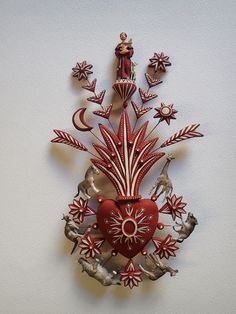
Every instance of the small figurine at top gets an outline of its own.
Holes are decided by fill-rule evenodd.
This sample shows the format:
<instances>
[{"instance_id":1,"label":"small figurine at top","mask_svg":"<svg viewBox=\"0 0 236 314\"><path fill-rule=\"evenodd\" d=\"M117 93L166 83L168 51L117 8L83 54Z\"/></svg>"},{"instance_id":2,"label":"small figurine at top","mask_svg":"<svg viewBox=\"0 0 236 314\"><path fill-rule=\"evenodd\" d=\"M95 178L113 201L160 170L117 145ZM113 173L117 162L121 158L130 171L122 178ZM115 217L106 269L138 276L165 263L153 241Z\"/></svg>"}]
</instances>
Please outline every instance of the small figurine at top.
<instances>
[{"instance_id":1,"label":"small figurine at top","mask_svg":"<svg viewBox=\"0 0 236 314\"><path fill-rule=\"evenodd\" d=\"M127 43L126 38L127 40L127 34L123 31L120 35L121 42L119 43L115 49L115 54L118 58L119 60L117 70L117 79L132 79L133 68L133 64L131 60L132 55L133 57L134 50L132 46L132 39L130 39Z\"/></svg>"}]
</instances>

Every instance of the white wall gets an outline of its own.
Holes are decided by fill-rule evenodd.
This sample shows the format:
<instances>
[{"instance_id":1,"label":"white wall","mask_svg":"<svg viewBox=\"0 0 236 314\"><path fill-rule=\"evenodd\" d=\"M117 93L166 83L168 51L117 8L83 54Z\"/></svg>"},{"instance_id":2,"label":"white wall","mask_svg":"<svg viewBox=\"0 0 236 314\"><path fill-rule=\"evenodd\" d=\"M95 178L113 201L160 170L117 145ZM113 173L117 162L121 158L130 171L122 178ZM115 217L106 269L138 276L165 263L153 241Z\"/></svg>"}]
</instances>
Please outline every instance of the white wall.
<instances>
[{"instance_id":1,"label":"white wall","mask_svg":"<svg viewBox=\"0 0 236 314\"><path fill-rule=\"evenodd\" d=\"M0 1L0 76L1 98L0 110L1 122L1 177L0 262L1 275L0 284L0 313L179 313L235 313L235 223L236 219L234 183L235 177L235 52L235 1L153 1L103 1ZM149 58L156 51L163 51L170 55L173 65L169 70L164 83L158 88L159 96L156 106L162 101L175 104L178 111L177 120L172 122L169 128L163 124L159 130L161 138L165 138L189 123L201 122L204 138L186 142L170 149L177 157L171 168L171 174L177 194L183 194L190 208L199 219L199 225L191 238L183 245L172 265L180 269L176 278L164 277L157 283L143 283L139 289L102 288L80 271L75 258L69 255L70 245L63 238L63 224L60 219L72 197L86 165L87 157L67 147L53 148L49 143L53 136L52 128L59 128L78 134L72 129L71 116L86 95L71 78L71 69L77 61L85 59L94 64L99 89L108 88L107 104L112 96L112 85L113 50L118 41L120 31L125 31L132 37L136 51L134 58L137 64L138 85L145 86L143 74ZM80 135L81 140L87 141L87 135ZM153 181L154 175L148 181Z\"/></svg>"}]
</instances>

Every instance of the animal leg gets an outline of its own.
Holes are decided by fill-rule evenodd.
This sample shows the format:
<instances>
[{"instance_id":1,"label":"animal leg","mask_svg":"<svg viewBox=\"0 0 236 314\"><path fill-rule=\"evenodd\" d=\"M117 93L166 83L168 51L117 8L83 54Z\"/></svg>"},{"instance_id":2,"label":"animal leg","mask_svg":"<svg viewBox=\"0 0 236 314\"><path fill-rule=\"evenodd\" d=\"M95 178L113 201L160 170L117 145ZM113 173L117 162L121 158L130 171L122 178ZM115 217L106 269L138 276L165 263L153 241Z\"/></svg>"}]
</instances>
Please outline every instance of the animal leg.
<instances>
[{"instance_id":1,"label":"animal leg","mask_svg":"<svg viewBox=\"0 0 236 314\"><path fill-rule=\"evenodd\" d=\"M165 194L163 199L163 203L165 201L168 195L168 191L165 190ZM163 187L163 189L164 189L164 188Z\"/></svg>"},{"instance_id":2,"label":"animal leg","mask_svg":"<svg viewBox=\"0 0 236 314\"><path fill-rule=\"evenodd\" d=\"M159 182L156 184L156 188L154 194L158 194L157 193L162 185L161 182ZM163 191L159 194L161 195L163 192Z\"/></svg>"},{"instance_id":3,"label":"animal leg","mask_svg":"<svg viewBox=\"0 0 236 314\"><path fill-rule=\"evenodd\" d=\"M175 270L168 266L166 268L167 272L169 272L171 277L176 275L178 272L178 270Z\"/></svg>"},{"instance_id":4,"label":"animal leg","mask_svg":"<svg viewBox=\"0 0 236 314\"><path fill-rule=\"evenodd\" d=\"M151 195L153 190L155 189L156 185L153 185L151 189L148 194Z\"/></svg>"},{"instance_id":5,"label":"animal leg","mask_svg":"<svg viewBox=\"0 0 236 314\"><path fill-rule=\"evenodd\" d=\"M88 192L87 188L84 193L83 191L84 196L88 199L92 198L91 197L88 193Z\"/></svg>"},{"instance_id":6,"label":"animal leg","mask_svg":"<svg viewBox=\"0 0 236 314\"><path fill-rule=\"evenodd\" d=\"M78 197L80 192L80 188L78 184L78 188L77 193L74 197L74 198Z\"/></svg>"},{"instance_id":7,"label":"animal leg","mask_svg":"<svg viewBox=\"0 0 236 314\"><path fill-rule=\"evenodd\" d=\"M147 270L140 264L139 263L139 267L144 274L148 276L151 274L151 273Z\"/></svg>"},{"instance_id":8,"label":"animal leg","mask_svg":"<svg viewBox=\"0 0 236 314\"><path fill-rule=\"evenodd\" d=\"M93 192L98 193L100 190L96 188L95 184L93 183L95 182L91 182L91 188L95 191Z\"/></svg>"},{"instance_id":9,"label":"animal leg","mask_svg":"<svg viewBox=\"0 0 236 314\"><path fill-rule=\"evenodd\" d=\"M140 264L139 263L139 267L144 274L150 279L152 280L156 280L158 278L156 278L154 273L147 270Z\"/></svg>"},{"instance_id":10,"label":"animal leg","mask_svg":"<svg viewBox=\"0 0 236 314\"><path fill-rule=\"evenodd\" d=\"M179 232L181 229L181 227L178 231L176 228L176 227L181 226L182 228L182 225L180 224L175 223L178 225L174 226L173 225L173 230L177 232L178 234Z\"/></svg>"},{"instance_id":11,"label":"animal leg","mask_svg":"<svg viewBox=\"0 0 236 314\"><path fill-rule=\"evenodd\" d=\"M84 234L82 235L84 236L88 235L91 231L92 228L89 226L86 230Z\"/></svg>"},{"instance_id":12,"label":"animal leg","mask_svg":"<svg viewBox=\"0 0 236 314\"><path fill-rule=\"evenodd\" d=\"M164 265L161 261L159 257L158 256L158 255L151 254L151 256L155 265L156 266L162 269Z\"/></svg>"},{"instance_id":13,"label":"animal leg","mask_svg":"<svg viewBox=\"0 0 236 314\"><path fill-rule=\"evenodd\" d=\"M78 245L78 241L77 240L74 244L73 249L72 247L71 256L73 254Z\"/></svg>"}]
</instances>

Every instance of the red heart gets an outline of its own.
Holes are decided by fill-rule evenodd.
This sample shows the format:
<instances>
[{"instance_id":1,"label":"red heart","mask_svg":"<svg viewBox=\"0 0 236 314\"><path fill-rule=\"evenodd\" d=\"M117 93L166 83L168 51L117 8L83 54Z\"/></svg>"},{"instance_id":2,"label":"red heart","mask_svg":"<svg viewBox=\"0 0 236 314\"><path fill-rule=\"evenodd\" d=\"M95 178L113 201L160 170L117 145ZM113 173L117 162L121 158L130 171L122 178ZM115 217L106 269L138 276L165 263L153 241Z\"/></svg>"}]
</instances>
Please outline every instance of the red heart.
<instances>
[{"instance_id":1,"label":"red heart","mask_svg":"<svg viewBox=\"0 0 236 314\"><path fill-rule=\"evenodd\" d=\"M146 245L151 239L154 233L158 223L158 209L156 203L149 199L142 199L137 201L127 201L117 202L113 200L104 200L99 207L97 213L97 220L99 228L105 238L116 251L128 258L132 258L142 251Z\"/></svg>"}]
</instances>

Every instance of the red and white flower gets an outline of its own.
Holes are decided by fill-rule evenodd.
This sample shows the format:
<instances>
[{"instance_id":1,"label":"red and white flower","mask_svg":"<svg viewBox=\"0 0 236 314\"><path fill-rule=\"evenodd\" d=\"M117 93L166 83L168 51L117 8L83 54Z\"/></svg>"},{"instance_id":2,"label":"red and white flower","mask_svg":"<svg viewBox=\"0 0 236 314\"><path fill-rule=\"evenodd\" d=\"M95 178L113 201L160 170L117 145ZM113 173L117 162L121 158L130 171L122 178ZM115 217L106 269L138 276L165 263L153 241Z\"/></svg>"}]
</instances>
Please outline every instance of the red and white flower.
<instances>
[{"instance_id":1,"label":"red and white flower","mask_svg":"<svg viewBox=\"0 0 236 314\"><path fill-rule=\"evenodd\" d=\"M169 57L164 55L164 54L162 51L160 54L155 52L153 57L149 59L150 61L149 67L153 67L155 72L158 72L156 71L160 70L164 72L166 71L166 67L169 66L171 66L171 63L169 61Z\"/></svg>"},{"instance_id":2,"label":"red and white flower","mask_svg":"<svg viewBox=\"0 0 236 314\"><path fill-rule=\"evenodd\" d=\"M135 268L135 266L132 261L133 260L129 260L129 261L124 269L124 271L120 273L120 280L123 281L124 281L124 286L129 286L130 290L131 289L135 286L138 286L139 282L143 281L142 280L141 275L142 273L139 268Z\"/></svg>"},{"instance_id":3,"label":"red and white flower","mask_svg":"<svg viewBox=\"0 0 236 314\"><path fill-rule=\"evenodd\" d=\"M173 104L169 105L165 105L164 103L161 103L161 107L155 109L157 112L154 117L155 118L160 118L160 122L165 120L168 125L170 124L170 120L172 119L176 119L175 115L178 111L173 108Z\"/></svg>"},{"instance_id":4,"label":"red and white flower","mask_svg":"<svg viewBox=\"0 0 236 314\"><path fill-rule=\"evenodd\" d=\"M157 249L153 252L156 254L161 258L165 257L167 259L171 256L176 256L175 251L179 248L175 245L176 243L176 239L175 241L169 233L164 239L160 238L153 238L153 242L156 248Z\"/></svg>"},{"instance_id":5,"label":"red and white flower","mask_svg":"<svg viewBox=\"0 0 236 314\"><path fill-rule=\"evenodd\" d=\"M184 215L186 212L184 209L184 207L188 204L183 202L182 203L183 196L177 197L175 194L171 197L167 197L167 201L165 205L160 209L160 212L166 214L170 214L175 221L176 217L181 218L183 213Z\"/></svg>"},{"instance_id":6,"label":"red and white flower","mask_svg":"<svg viewBox=\"0 0 236 314\"><path fill-rule=\"evenodd\" d=\"M81 250L80 249L80 254L84 255L88 258L90 257L94 258L96 255L97 254L101 254L101 252L100 248L104 241L104 239L102 238L92 238L92 237L88 235L83 237L82 236L79 246Z\"/></svg>"},{"instance_id":7,"label":"red and white flower","mask_svg":"<svg viewBox=\"0 0 236 314\"><path fill-rule=\"evenodd\" d=\"M73 68L72 69L74 73L73 72L73 77L77 77L79 81L83 79L87 80L88 79L88 75L94 73L91 70L93 66L91 64L87 64L87 61L84 61L80 63L77 63L75 67Z\"/></svg>"},{"instance_id":8,"label":"red and white flower","mask_svg":"<svg viewBox=\"0 0 236 314\"><path fill-rule=\"evenodd\" d=\"M82 198L77 199L79 200L75 199L73 200L73 204L69 204L70 211L69 213L73 216L73 220L76 222L81 223L84 221L84 217L87 216L93 215L95 214L93 210L89 207L88 206L88 200L85 200Z\"/></svg>"}]
</instances>

